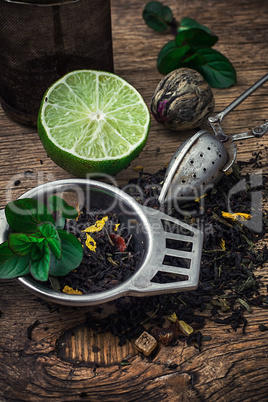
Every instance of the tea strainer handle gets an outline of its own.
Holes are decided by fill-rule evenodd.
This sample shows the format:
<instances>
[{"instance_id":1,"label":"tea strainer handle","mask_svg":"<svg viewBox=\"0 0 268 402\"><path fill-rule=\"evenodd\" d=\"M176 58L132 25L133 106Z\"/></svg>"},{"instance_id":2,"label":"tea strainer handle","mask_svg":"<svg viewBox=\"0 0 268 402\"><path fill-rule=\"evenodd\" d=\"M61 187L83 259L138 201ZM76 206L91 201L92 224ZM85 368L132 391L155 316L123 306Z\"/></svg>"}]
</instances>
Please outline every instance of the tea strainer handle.
<instances>
[{"instance_id":1,"label":"tea strainer handle","mask_svg":"<svg viewBox=\"0 0 268 402\"><path fill-rule=\"evenodd\" d=\"M157 210L146 207L142 207L149 224L152 240L151 244L148 250L145 262L131 279L131 294L144 296L149 295L190 290L196 289L198 285L200 268L203 239L203 232L200 230Z\"/></svg>"}]
</instances>

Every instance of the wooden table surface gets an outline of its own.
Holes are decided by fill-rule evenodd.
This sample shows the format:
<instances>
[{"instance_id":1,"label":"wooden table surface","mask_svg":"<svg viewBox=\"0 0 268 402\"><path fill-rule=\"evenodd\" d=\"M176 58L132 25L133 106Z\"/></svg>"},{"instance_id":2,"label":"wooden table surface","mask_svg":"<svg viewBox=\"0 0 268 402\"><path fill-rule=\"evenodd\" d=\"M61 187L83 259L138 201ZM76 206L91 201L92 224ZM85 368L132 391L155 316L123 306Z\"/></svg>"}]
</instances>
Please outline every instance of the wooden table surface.
<instances>
[{"instance_id":1,"label":"wooden table surface","mask_svg":"<svg viewBox=\"0 0 268 402\"><path fill-rule=\"evenodd\" d=\"M95 308L69 308L44 305L14 280L0 281L0 401L7 401L98 401L199 401L203 400L220 401L268 401L268 333L259 331L259 324L268 324L267 310L255 307L252 314L246 314L248 325L243 336L241 329L233 331L227 326L218 326L212 321L207 322L203 333L211 336L211 341L204 343L202 351L181 342L177 346L161 347L152 360L140 355L130 341L123 347L118 346L118 339L110 333L98 333L88 329L85 320L88 312L94 312ZM227 56L232 62L237 72L237 84L230 89L213 89L216 102L215 112L220 111L248 87L268 72L267 46L268 42L268 3L264 0L190 0L165 0L179 19L188 16L209 27L220 38L215 48ZM155 32L146 26L142 18L142 11L146 2L139 0L111 0L115 72L135 86L140 92L148 105L153 92L161 77L156 68L156 58L160 49L173 36ZM24 126L13 121L0 109L1 160L0 169L0 207L4 207L9 198L14 199L38 184L71 176L53 163L47 155L40 142L35 128ZM165 129L153 120L147 144L137 160L115 177L121 187L138 174L133 168L141 164L146 172L154 172L167 164L176 148L190 134L178 134ZM265 84L224 120L223 126L226 133L233 134L261 124L268 116L268 84ZM252 139L238 145L238 161L248 161L254 152L262 151L262 169L247 168L249 172L267 173L268 135L260 139ZM260 272L263 284L260 291L265 294L268 281L268 264ZM123 366L119 364L127 355L132 365ZM30 337L27 330L37 320ZM112 306L108 305L103 309L108 311ZM19 185L14 184L16 180L20 180Z\"/></svg>"}]
</instances>

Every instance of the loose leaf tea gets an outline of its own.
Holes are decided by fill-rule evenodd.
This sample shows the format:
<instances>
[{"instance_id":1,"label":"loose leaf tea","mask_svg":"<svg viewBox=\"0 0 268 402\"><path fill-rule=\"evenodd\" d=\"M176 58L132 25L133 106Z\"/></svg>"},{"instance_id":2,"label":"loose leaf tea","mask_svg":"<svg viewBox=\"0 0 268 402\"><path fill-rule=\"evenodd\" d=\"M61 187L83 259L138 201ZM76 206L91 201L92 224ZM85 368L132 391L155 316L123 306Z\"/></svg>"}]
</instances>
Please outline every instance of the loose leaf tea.
<instances>
[{"instance_id":1,"label":"loose leaf tea","mask_svg":"<svg viewBox=\"0 0 268 402\"><path fill-rule=\"evenodd\" d=\"M232 220L227 217L223 218L222 212L227 210L227 195L232 187L237 183L238 179L245 179L248 184L245 189L232 196L230 200L230 207L238 216L242 214L254 214L255 208L251 201L252 194L256 191L262 191L264 199L267 199L268 189L268 175L263 175L261 184L256 187L250 188L250 177L246 175L239 178L235 164L233 174L223 177L220 186L216 187L202 198L188 203L183 206L183 213L175 210L167 211L172 216L191 224L202 224L205 236L201 264L199 287L194 291L139 298L131 297L118 299L112 302L116 312L101 318L97 318L92 314L88 314L87 325L96 330L110 331L119 338L119 345L125 344L127 340L138 338L145 330L154 335L166 344L175 344L181 340L188 344L197 343L199 350L202 346L202 341L209 340L209 336L203 336L201 331L207 320L213 320L216 324L229 326L235 331L241 327L244 334L247 323L244 313L252 310L253 306L268 308L268 296L259 293L261 278L254 275L255 270L268 260L268 253L266 245L256 247L256 242L264 237L268 227L267 210L262 212L263 227L257 233L242 221ZM147 206L158 207L158 195L164 178L165 168L154 174L140 172L139 177L131 180L128 192L140 203L146 202ZM172 323L170 317L177 317ZM251 163L257 163L255 158Z\"/></svg>"},{"instance_id":2,"label":"loose leaf tea","mask_svg":"<svg viewBox=\"0 0 268 402\"><path fill-rule=\"evenodd\" d=\"M83 249L83 258L79 267L74 271L69 272L66 276L58 278L61 290L68 286L82 293L83 294L101 292L116 286L127 280L136 271L139 266L141 258L141 251L135 251L134 244L131 234L129 234L126 227L120 223L116 214L111 212L105 215L101 210L93 210L88 212L83 206L78 217L79 218L68 221L65 229L69 231L78 238L82 245ZM60 235L63 232L59 231ZM61 267L62 271L65 268Z\"/></svg>"}]
</instances>

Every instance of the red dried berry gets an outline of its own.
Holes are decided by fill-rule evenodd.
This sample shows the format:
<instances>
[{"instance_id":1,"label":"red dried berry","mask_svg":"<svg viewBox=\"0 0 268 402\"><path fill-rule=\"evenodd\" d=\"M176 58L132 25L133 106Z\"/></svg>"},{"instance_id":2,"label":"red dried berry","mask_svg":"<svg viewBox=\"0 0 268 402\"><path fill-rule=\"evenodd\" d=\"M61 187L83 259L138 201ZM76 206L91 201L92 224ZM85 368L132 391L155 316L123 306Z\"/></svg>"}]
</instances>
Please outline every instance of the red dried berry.
<instances>
[{"instance_id":1,"label":"red dried berry","mask_svg":"<svg viewBox=\"0 0 268 402\"><path fill-rule=\"evenodd\" d=\"M112 233L111 235L110 233L110 237L113 242L117 248L120 252L124 252L126 249L126 244L124 240L121 236Z\"/></svg>"}]
</instances>

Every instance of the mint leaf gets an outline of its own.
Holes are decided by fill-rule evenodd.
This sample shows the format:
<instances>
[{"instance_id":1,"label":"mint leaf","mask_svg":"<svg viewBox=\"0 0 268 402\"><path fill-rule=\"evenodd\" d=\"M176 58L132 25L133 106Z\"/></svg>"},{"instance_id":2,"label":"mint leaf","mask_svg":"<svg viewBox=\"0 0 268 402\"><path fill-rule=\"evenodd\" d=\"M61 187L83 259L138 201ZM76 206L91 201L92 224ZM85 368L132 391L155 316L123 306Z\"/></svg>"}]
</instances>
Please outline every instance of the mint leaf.
<instances>
[{"instance_id":1,"label":"mint leaf","mask_svg":"<svg viewBox=\"0 0 268 402\"><path fill-rule=\"evenodd\" d=\"M30 258L29 254L24 256L19 256L13 253L9 247L7 241L0 245L0 279L10 279L16 277L25 275L29 273L29 262Z\"/></svg>"},{"instance_id":2,"label":"mint leaf","mask_svg":"<svg viewBox=\"0 0 268 402\"><path fill-rule=\"evenodd\" d=\"M60 216L56 216L55 219L55 225L57 229L64 229L66 220L65 219L64 217Z\"/></svg>"},{"instance_id":3,"label":"mint leaf","mask_svg":"<svg viewBox=\"0 0 268 402\"><path fill-rule=\"evenodd\" d=\"M24 198L8 203L5 208L5 213L7 221L13 230L17 232L28 233L33 233L37 231L37 225L45 221L49 221L54 223L53 217L46 206L42 203L34 199Z\"/></svg>"},{"instance_id":4,"label":"mint leaf","mask_svg":"<svg viewBox=\"0 0 268 402\"><path fill-rule=\"evenodd\" d=\"M217 42L218 38L217 36L213 36L209 34L203 30L198 28L194 28L178 33L175 39L165 44L161 50L158 56L157 63L157 67L160 73L167 74L172 71L178 68L183 67L187 67L187 62L191 60L195 52L195 47L202 45L203 46L213 46Z\"/></svg>"},{"instance_id":5,"label":"mint leaf","mask_svg":"<svg viewBox=\"0 0 268 402\"><path fill-rule=\"evenodd\" d=\"M46 240L44 241L42 257L40 259L36 260L31 260L30 263L30 272L34 279L38 280L39 281L47 281L50 267L50 250Z\"/></svg>"},{"instance_id":6,"label":"mint leaf","mask_svg":"<svg viewBox=\"0 0 268 402\"><path fill-rule=\"evenodd\" d=\"M38 238L34 236L22 233L10 233L8 239L8 244L10 248L16 255L23 256L29 253L30 253L34 243L39 243L43 241L45 239L41 238Z\"/></svg>"},{"instance_id":7,"label":"mint leaf","mask_svg":"<svg viewBox=\"0 0 268 402\"><path fill-rule=\"evenodd\" d=\"M37 260L41 259L43 254L43 250L44 242L40 243L36 243L32 245L32 247L30 256L31 260Z\"/></svg>"},{"instance_id":8,"label":"mint leaf","mask_svg":"<svg viewBox=\"0 0 268 402\"><path fill-rule=\"evenodd\" d=\"M55 277L51 275L49 275L49 279L48 277L51 286L54 291L59 292L61 291L61 288L60 283L57 277Z\"/></svg>"},{"instance_id":9,"label":"mint leaf","mask_svg":"<svg viewBox=\"0 0 268 402\"><path fill-rule=\"evenodd\" d=\"M75 219L78 215L78 211L73 207L69 205L66 201L61 198L57 196L50 196L48 202L49 202L49 206L52 212L60 212L63 217L67 219Z\"/></svg>"},{"instance_id":10,"label":"mint leaf","mask_svg":"<svg viewBox=\"0 0 268 402\"><path fill-rule=\"evenodd\" d=\"M159 32L162 32L166 30L170 24L173 18L173 14L171 10L168 6L164 6L161 2L155 1L150 1L145 7L143 11L143 17L145 21L146 24L151 28Z\"/></svg>"},{"instance_id":11,"label":"mint leaf","mask_svg":"<svg viewBox=\"0 0 268 402\"><path fill-rule=\"evenodd\" d=\"M236 72L233 66L229 60L223 55L219 52L213 49L207 48L195 48L195 57L191 59L188 66L196 70L201 74L211 87L218 88L228 88L236 83Z\"/></svg>"},{"instance_id":12,"label":"mint leaf","mask_svg":"<svg viewBox=\"0 0 268 402\"><path fill-rule=\"evenodd\" d=\"M56 228L52 223L48 222L44 222L37 227L39 231L46 240L48 244L51 251L57 259L61 258L61 241L58 232Z\"/></svg>"},{"instance_id":13,"label":"mint leaf","mask_svg":"<svg viewBox=\"0 0 268 402\"><path fill-rule=\"evenodd\" d=\"M67 274L72 270L78 267L82 261L83 255L83 249L81 244L77 238L73 235L63 230L58 230L59 235L61 240L62 250L62 255L61 259L57 260L52 254L51 256L51 260L50 275L55 276L63 276Z\"/></svg>"},{"instance_id":14,"label":"mint leaf","mask_svg":"<svg viewBox=\"0 0 268 402\"><path fill-rule=\"evenodd\" d=\"M210 34L211 32L209 28L205 26L200 24L195 20L191 18L187 17L183 17L180 23L179 29L178 27L178 32L192 28L198 28L202 29L208 33Z\"/></svg>"},{"instance_id":15,"label":"mint leaf","mask_svg":"<svg viewBox=\"0 0 268 402\"><path fill-rule=\"evenodd\" d=\"M178 68L183 66L183 57L186 57L187 54L190 50L190 46L182 46L178 47L176 44L175 40L168 42L161 50L158 56L157 63L157 67L160 73L165 74L167 74L172 71Z\"/></svg>"},{"instance_id":16,"label":"mint leaf","mask_svg":"<svg viewBox=\"0 0 268 402\"><path fill-rule=\"evenodd\" d=\"M211 47L218 41L218 37L216 35L212 35L199 28L190 28L190 29L183 31L179 32L175 38L175 42L177 46L183 46L187 45L192 46L198 46L207 47L205 46Z\"/></svg>"}]
</instances>

